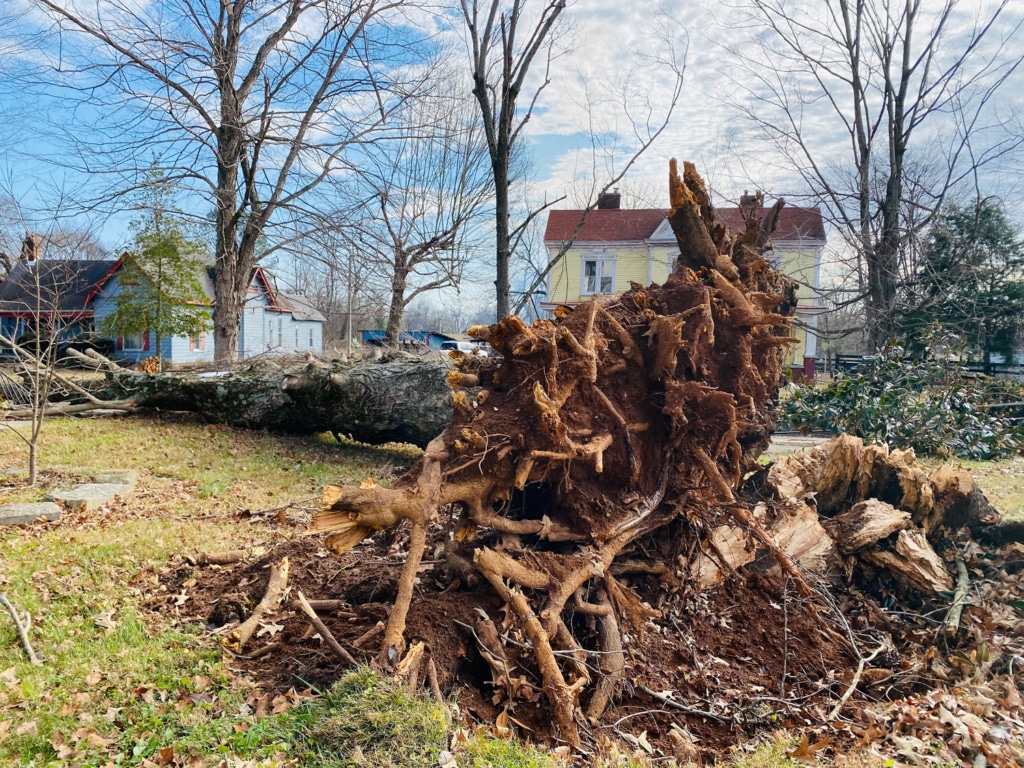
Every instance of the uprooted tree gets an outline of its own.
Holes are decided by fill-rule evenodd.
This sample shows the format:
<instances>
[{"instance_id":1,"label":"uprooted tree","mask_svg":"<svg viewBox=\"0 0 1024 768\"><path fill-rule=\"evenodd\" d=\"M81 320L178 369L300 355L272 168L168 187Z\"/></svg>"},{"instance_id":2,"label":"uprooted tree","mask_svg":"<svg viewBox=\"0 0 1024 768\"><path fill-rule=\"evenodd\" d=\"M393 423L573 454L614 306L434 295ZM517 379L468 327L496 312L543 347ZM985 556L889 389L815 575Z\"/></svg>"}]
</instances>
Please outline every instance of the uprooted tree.
<instances>
[{"instance_id":1,"label":"uprooted tree","mask_svg":"<svg viewBox=\"0 0 1024 768\"><path fill-rule=\"evenodd\" d=\"M773 552L781 567L808 591L801 572L734 493L769 440L773 402L782 372L781 348L790 343L789 320L795 308L794 285L762 258L782 201L762 217L749 208L744 232L734 233L716 222L704 183L688 163L681 179L672 163L670 220L680 246L678 265L664 286L641 287L556 312L558 319L526 325L516 316L470 331L502 353L500 359L464 357L450 376L455 412L449 428L429 444L422 459L392 488L333 486L324 493L328 510L316 517L312 529L331 532L327 544L341 554L373 532L407 519L412 525L408 554L377 662L394 670L405 647L405 624L429 525L446 505L457 505L461 513L447 557L477 571L510 607L530 644L556 728L565 741L578 743L576 716L581 700L589 717L600 717L623 681L623 627L640 627L653 612L614 575L616 565L670 523L709 528L726 520L748 531ZM596 641L580 637L565 617L569 610L596 617ZM586 648L600 652L599 672L586 662Z\"/></svg>"},{"instance_id":2,"label":"uprooted tree","mask_svg":"<svg viewBox=\"0 0 1024 768\"><path fill-rule=\"evenodd\" d=\"M528 327L513 316L476 332L504 354L501 360L464 357L449 375L454 418L395 486L328 486L311 530L343 556L321 560L320 541L292 539L248 564L246 551L195 554L171 578L193 578L194 567L216 563L194 605L229 653L285 686L297 676L329 686L341 669L371 658L415 690L426 680L438 700L455 687L469 719L514 722L540 741L553 737L592 754L628 719L683 764L765 726L834 726L867 741L889 733L865 701L928 692L912 721L956 737L943 750L954 762L984 753L991 765L1020 765L1020 749L944 695L953 687L979 683L978 694L1012 712L1023 705L1012 678L1015 658L1024 653L1009 562L1020 555L1024 524L1001 522L966 470L923 468L912 453L844 436L762 467L756 459L768 440L793 298L792 285L761 258L779 208L749 210L741 234L717 226L700 179L689 166L680 180L673 169L671 219L681 245L680 264L667 283L598 299ZM901 750L928 745L893 721L892 743ZM260 646L258 627L272 616L283 625L280 634Z\"/></svg>"}]
</instances>

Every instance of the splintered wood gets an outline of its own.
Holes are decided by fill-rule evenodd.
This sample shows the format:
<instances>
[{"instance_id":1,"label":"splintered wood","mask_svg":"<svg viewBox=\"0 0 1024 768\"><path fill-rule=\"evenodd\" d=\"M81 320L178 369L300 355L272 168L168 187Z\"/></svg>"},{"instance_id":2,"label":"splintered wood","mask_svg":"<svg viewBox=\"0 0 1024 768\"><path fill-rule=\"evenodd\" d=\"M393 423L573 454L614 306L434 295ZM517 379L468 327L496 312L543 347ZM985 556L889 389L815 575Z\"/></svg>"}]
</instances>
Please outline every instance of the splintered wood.
<instances>
[{"instance_id":1,"label":"splintered wood","mask_svg":"<svg viewBox=\"0 0 1024 768\"><path fill-rule=\"evenodd\" d=\"M914 464L912 455L842 438L764 470L756 462L769 440L796 299L794 284L763 258L779 209L747 208L744 231L734 233L717 221L703 182L689 163L680 177L673 161L670 173L671 209L667 214L681 249L676 268L663 286L640 287L556 310L554 319L527 324L514 316L469 331L501 353L496 359L453 354L458 371L448 377L455 412L449 427L428 445L422 458L393 486L330 486L310 531L328 533L327 544L340 555L373 533L407 520L411 527L407 555L377 661L384 668L419 676L423 648L404 661L406 623L430 526L454 519L443 554L464 589L493 590L508 610L502 634L481 618L475 635L494 678L511 685L507 668L512 654L540 680L557 736L571 745L580 743L579 722L599 720L621 690L626 668L624 633L640 633L661 614L643 602L622 574L645 569L694 592L714 585L746 566L780 571L803 596L813 595L818 574L838 574L864 552L865 568L889 569L915 587L932 590L944 585L926 535L947 510L929 474ZM855 506L873 497L893 508ZM944 489L956 485L948 477L935 477ZM519 640L505 653L511 632Z\"/></svg>"}]
</instances>

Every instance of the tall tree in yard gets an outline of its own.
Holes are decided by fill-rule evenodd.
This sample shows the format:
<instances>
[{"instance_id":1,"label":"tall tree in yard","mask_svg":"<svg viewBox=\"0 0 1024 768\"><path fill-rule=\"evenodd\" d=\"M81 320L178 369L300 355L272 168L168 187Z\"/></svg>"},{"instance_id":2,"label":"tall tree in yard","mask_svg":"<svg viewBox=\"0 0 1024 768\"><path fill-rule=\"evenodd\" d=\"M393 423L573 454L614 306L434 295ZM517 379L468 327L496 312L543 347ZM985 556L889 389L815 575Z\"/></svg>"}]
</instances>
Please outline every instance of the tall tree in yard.
<instances>
[{"instance_id":1,"label":"tall tree in yard","mask_svg":"<svg viewBox=\"0 0 1024 768\"><path fill-rule=\"evenodd\" d=\"M997 354L1012 362L1024 325L1024 246L1018 233L1009 222L1001 205L991 199L980 199L969 205L951 204L944 209L925 238L919 270L907 298L912 303L900 317L901 325L908 335L914 335L923 325L934 322L963 336L969 345L980 352L987 371L991 371L992 355Z\"/></svg>"},{"instance_id":2,"label":"tall tree in yard","mask_svg":"<svg viewBox=\"0 0 1024 768\"><path fill-rule=\"evenodd\" d=\"M344 152L355 142L369 142L381 131L401 98L399 84L418 55L416 34L394 31L392 16L404 0L165 0L141 5L127 0L108 0L84 5L64 0L28 0L48 15L59 32L59 70L66 83L79 90L102 119L120 121L118 139L109 141L103 149L133 170L140 146L162 154L170 180L189 183L211 203L215 216L216 308L214 335L217 360L237 357L239 325L251 273L262 255L258 246L278 220L303 218L302 199L344 163ZM96 43L106 49L105 55L96 55Z\"/></svg>"},{"instance_id":3,"label":"tall tree in yard","mask_svg":"<svg viewBox=\"0 0 1024 768\"><path fill-rule=\"evenodd\" d=\"M400 117L410 126L406 136L367 147L355 183L362 201L344 229L352 251L359 253L389 291L386 343L396 344L406 309L419 295L449 287L459 288L478 222L493 189L487 171L487 147L466 101L458 95L432 95L409 104Z\"/></svg>"},{"instance_id":4,"label":"tall tree in yard","mask_svg":"<svg viewBox=\"0 0 1024 768\"><path fill-rule=\"evenodd\" d=\"M522 135L543 90L551 83L552 65L559 50L559 20L568 0L545 0L533 3L528 0L461 0L462 17L468 34L473 95L477 101L490 159L494 197L496 318L523 311L545 279L548 271L571 247L571 238L536 276L516 305L511 304L510 263L530 224L544 210L565 198L559 197L529 211L523 211L518 222L512 224L510 189L513 183L513 165L521 146ZM604 147L593 122L581 131L588 133L596 159L599 152L607 153L606 166L592 180L591 193L577 232L602 195L618 183L667 126L682 90L684 48L674 37L686 38L677 20L663 13L654 19L659 50L638 52L637 58L647 63L646 74L613 68L613 74L625 74L624 81L613 86L610 97L632 130L631 148L624 154L619 146ZM620 138L614 126L605 132L616 145ZM583 109L592 116L600 108L589 102ZM651 88L661 93L652 98ZM627 82L633 75L637 82Z\"/></svg>"},{"instance_id":5,"label":"tall tree in yard","mask_svg":"<svg viewBox=\"0 0 1024 768\"><path fill-rule=\"evenodd\" d=\"M823 206L845 251L853 255L850 271L856 286L851 301L864 301L869 347L877 350L896 332L899 294L913 270L915 243L958 182L1020 145L1021 137L1001 129L995 120L994 97L1018 68L1020 20L1007 0L981 8L952 0L932 4L919 0L824 0L815 3L792 0L748 0L742 4L749 13L738 23L757 31L756 46L737 47L741 98L736 105L790 171L797 173L815 201Z\"/></svg>"},{"instance_id":6,"label":"tall tree in yard","mask_svg":"<svg viewBox=\"0 0 1024 768\"><path fill-rule=\"evenodd\" d=\"M462 0L461 5L471 47L472 92L480 109L493 174L495 214L496 310L498 320L510 313L510 290L509 271L514 233L511 226L509 193L513 152L541 91L549 82L547 75L533 93L527 109L520 109L519 102L530 69L538 54L546 59L549 73L553 47L552 31L567 5L566 0L544 0L534 23L525 27L530 10L527 0L515 0L510 4L501 0Z\"/></svg>"},{"instance_id":7,"label":"tall tree in yard","mask_svg":"<svg viewBox=\"0 0 1024 768\"><path fill-rule=\"evenodd\" d=\"M120 290L114 311L105 319L105 331L120 336L153 333L155 337L155 355L158 365L162 365L162 342L165 337L177 335L193 337L206 332L210 322L210 313L206 306L208 302L201 285L201 273L205 268L202 242L189 236L187 224L173 209L173 190L164 179L162 171L154 170L151 174L151 181L143 199L143 215L132 224L135 234L131 253L126 256L119 275Z\"/></svg>"}]
</instances>

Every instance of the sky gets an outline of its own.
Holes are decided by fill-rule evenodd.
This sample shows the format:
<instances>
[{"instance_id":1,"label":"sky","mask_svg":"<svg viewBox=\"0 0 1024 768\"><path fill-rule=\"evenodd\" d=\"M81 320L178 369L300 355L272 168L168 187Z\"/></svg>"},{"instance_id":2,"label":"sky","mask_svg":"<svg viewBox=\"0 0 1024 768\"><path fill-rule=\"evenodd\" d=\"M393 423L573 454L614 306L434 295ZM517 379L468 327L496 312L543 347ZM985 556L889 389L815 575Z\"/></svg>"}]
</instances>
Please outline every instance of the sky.
<instances>
[{"instance_id":1,"label":"sky","mask_svg":"<svg viewBox=\"0 0 1024 768\"><path fill-rule=\"evenodd\" d=\"M625 206L664 205L668 158L694 161L721 203L733 202L747 189L764 189L768 197L783 196L800 202L808 190L802 181L733 106L750 104L746 94L766 62L773 70L782 60L763 56L754 41L767 39L766 25L752 22L744 15L748 0L699 0L665 3L660 0L573 0L565 12L558 57L552 62L549 84L543 89L525 134L532 159L530 181L519 193L531 201L568 197L559 207L578 207L589 192L619 170L637 146L634 128L638 121L659 125L667 112L674 79L667 60L684 69L683 91L664 133L622 181ZM27 210L39 205L51 211L57 201L68 210L95 186L94 180L69 166L68 137L85 145L111 136L90 136L92 104L52 98L56 92L2 87L10 72L57 54L26 0L3 0L0 15L0 187L24 201ZM825 161L839 163L849 151L837 116L819 99L807 98L802 103L801 127ZM997 67L1024 52L1024 36L1017 27L1024 18L1024 0L1010 0L979 53ZM1000 195L1014 212L1019 210L1021 161L1010 154L983 171L984 193ZM1024 87L1024 69L1009 73L984 116L985 125L1018 121ZM950 24L954 32L944 44L943 55L955 55L967 29L995 5L991 0L961 2ZM125 216L85 215L105 246L119 249L126 241ZM427 10L409 14L409 23L449 38L454 47L462 43L460 32ZM766 0L786 7L801 6L816 14L824 5L817 0ZM483 269L465 294L484 296L490 285ZM953 122L951 113L931 119L936 137ZM545 73L535 65L525 93L531 94ZM130 0L136 7L157 6L164 0ZM943 3L924 0L926 10L934 11ZM786 87L797 93L802 84L794 79ZM923 156L941 151L942 143L935 143ZM470 97L466 82L452 82ZM25 31L44 34L26 42ZM768 106L758 105L761 114L767 114Z\"/></svg>"}]
</instances>

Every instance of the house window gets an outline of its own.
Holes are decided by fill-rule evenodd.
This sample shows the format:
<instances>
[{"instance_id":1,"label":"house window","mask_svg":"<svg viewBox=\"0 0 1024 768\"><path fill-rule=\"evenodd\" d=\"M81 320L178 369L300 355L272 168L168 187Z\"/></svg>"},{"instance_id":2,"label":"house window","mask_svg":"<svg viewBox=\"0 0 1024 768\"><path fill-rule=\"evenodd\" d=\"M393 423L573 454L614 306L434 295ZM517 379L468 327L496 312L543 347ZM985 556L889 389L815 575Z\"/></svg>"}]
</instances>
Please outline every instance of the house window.
<instances>
[{"instance_id":1,"label":"house window","mask_svg":"<svg viewBox=\"0 0 1024 768\"><path fill-rule=\"evenodd\" d=\"M205 333L200 333L195 336L190 337L189 342L189 347L190 351L205 351Z\"/></svg>"},{"instance_id":2,"label":"house window","mask_svg":"<svg viewBox=\"0 0 1024 768\"><path fill-rule=\"evenodd\" d=\"M309 347L311 350L314 346L314 332L313 328L309 328Z\"/></svg>"},{"instance_id":3,"label":"house window","mask_svg":"<svg viewBox=\"0 0 1024 768\"><path fill-rule=\"evenodd\" d=\"M124 335L122 349L126 351L142 351L148 348L148 334L138 333L140 334L128 335Z\"/></svg>"},{"instance_id":4,"label":"house window","mask_svg":"<svg viewBox=\"0 0 1024 768\"><path fill-rule=\"evenodd\" d=\"M581 294L585 295L614 293L614 283L615 261L614 257L585 257L582 263L582 271Z\"/></svg>"},{"instance_id":5,"label":"house window","mask_svg":"<svg viewBox=\"0 0 1024 768\"><path fill-rule=\"evenodd\" d=\"M297 327L295 330L295 346L297 350L299 347L299 330Z\"/></svg>"},{"instance_id":6,"label":"house window","mask_svg":"<svg viewBox=\"0 0 1024 768\"><path fill-rule=\"evenodd\" d=\"M277 346L282 348L283 344L283 318L278 318L277 342Z\"/></svg>"},{"instance_id":7,"label":"house window","mask_svg":"<svg viewBox=\"0 0 1024 768\"><path fill-rule=\"evenodd\" d=\"M273 323L272 319L268 319L267 326L266 345L268 350L272 348L273 342Z\"/></svg>"}]
</instances>

